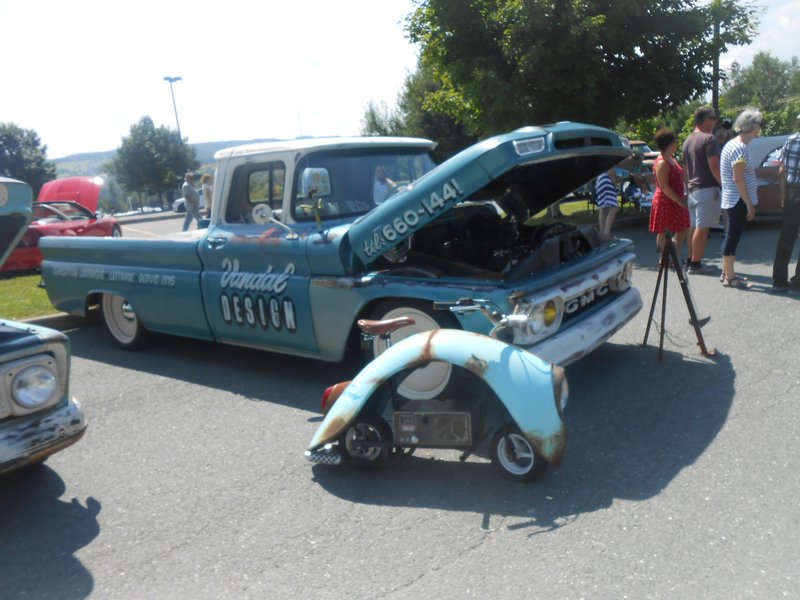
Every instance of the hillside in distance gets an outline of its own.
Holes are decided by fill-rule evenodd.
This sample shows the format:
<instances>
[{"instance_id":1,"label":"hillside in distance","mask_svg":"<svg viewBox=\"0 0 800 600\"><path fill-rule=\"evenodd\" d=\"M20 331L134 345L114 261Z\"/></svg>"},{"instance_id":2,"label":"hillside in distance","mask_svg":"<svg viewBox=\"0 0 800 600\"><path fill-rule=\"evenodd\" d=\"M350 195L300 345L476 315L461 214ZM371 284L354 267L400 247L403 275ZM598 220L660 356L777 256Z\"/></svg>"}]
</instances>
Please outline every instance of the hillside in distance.
<instances>
[{"instance_id":1,"label":"hillside in distance","mask_svg":"<svg viewBox=\"0 0 800 600\"><path fill-rule=\"evenodd\" d=\"M99 152L81 153L50 160L55 164L58 178L74 176L97 176L106 174L104 166L114 158L117 150L108 150ZM195 148L197 159L201 165L201 170L212 170L214 163L214 153L221 149L244 144L263 142L278 141L278 138L261 138L263 139L222 141L191 144Z\"/></svg>"}]
</instances>

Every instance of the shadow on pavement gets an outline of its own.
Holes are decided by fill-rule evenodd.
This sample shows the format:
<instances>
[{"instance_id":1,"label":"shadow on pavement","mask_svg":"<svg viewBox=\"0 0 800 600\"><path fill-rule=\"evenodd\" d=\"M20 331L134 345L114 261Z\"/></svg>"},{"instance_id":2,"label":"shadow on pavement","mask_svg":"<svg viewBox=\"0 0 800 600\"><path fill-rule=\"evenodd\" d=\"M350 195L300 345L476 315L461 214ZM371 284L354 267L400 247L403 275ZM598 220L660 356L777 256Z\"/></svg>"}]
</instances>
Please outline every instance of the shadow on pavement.
<instances>
[{"instance_id":1,"label":"shadow on pavement","mask_svg":"<svg viewBox=\"0 0 800 600\"><path fill-rule=\"evenodd\" d=\"M42 464L6 475L0 483L0 571L0 595L13 594L17 597L36 598L83 599L90 595L94 586L93 577L74 554L89 544L99 533L98 515L101 509L100 503L92 497L87 498L85 507L75 498L68 502L59 499L65 490L65 484L56 472Z\"/></svg>"},{"instance_id":2,"label":"shadow on pavement","mask_svg":"<svg viewBox=\"0 0 800 600\"><path fill-rule=\"evenodd\" d=\"M667 352L665 363L655 362L656 349L627 345L606 344L586 359L567 368L571 402L565 413L570 438L564 461L559 469L552 468L537 482L527 486L502 479L491 464L470 459L466 463L411 457L399 465L374 472L363 472L346 467L314 466L314 480L327 491L347 501L380 505L426 507L441 510L481 513L481 527L496 528L496 518L513 517L513 523L502 523L510 529L530 529L531 535L560 527L587 513L608 507L617 499L639 501L658 495L685 468L691 466L711 444L725 422L734 396L734 371L728 358L720 354L711 359L694 359Z\"/></svg>"}]
</instances>

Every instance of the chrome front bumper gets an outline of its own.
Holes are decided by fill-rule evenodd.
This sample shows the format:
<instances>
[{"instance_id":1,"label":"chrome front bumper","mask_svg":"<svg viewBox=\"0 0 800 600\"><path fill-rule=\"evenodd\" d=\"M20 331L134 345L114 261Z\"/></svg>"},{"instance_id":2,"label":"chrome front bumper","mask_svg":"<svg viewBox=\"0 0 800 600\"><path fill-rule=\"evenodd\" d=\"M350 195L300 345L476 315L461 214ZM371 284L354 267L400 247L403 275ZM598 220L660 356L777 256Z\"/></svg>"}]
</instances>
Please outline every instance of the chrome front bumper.
<instances>
[{"instance_id":1,"label":"chrome front bumper","mask_svg":"<svg viewBox=\"0 0 800 600\"><path fill-rule=\"evenodd\" d=\"M581 321L539 343L525 348L529 351L543 359L561 366L565 366L587 355L611 337L637 314L642 307L640 292L635 288L631 288L614 301Z\"/></svg>"},{"instance_id":2,"label":"chrome front bumper","mask_svg":"<svg viewBox=\"0 0 800 600\"><path fill-rule=\"evenodd\" d=\"M40 461L78 441L84 433L87 425L85 416L78 402L74 399L70 399L67 405L39 413L16 418L0 424L0 474Z\"/></svg>"}]
</instances>

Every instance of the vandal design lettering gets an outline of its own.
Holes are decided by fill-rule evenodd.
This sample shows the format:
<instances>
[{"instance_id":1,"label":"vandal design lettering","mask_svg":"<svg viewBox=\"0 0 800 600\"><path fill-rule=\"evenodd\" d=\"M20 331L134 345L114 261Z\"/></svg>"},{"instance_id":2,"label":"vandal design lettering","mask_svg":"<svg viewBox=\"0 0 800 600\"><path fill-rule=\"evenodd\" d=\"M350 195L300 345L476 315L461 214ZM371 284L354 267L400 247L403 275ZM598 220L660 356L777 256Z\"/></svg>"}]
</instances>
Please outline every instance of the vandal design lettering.
<instances>
[{"instance_id":1,"label":"vandal design lettering","mask_svg":"<svg viewBox=\"0 0 800 600\"><path fill-rule=\"evenodd\" d=\"M259 327L264 330L285 331L292 334L297 332L295 305L290 297L280 299L275 296L266 296L262 294L252 295L248 293L232 292L222 292L220 296L220 307L224 321L230 325L248 326L252 328Z\"/></svg>"},{"instance_id":2,"label":"vandal design lettering","mask_svg":"<svg viewBox=\"0 0 800 600\"><path fill-rule=\"evenodd\" d=\"M238 259L225 258L222 262L223 273L220 284L222 290L227 289L258 292L269 292L279 294L285 290L289 280L296 270L293 263L288 263L282 273L275 273L271 264L263 273L240 271L240 265Z\"/></svg>"}]
</instances>

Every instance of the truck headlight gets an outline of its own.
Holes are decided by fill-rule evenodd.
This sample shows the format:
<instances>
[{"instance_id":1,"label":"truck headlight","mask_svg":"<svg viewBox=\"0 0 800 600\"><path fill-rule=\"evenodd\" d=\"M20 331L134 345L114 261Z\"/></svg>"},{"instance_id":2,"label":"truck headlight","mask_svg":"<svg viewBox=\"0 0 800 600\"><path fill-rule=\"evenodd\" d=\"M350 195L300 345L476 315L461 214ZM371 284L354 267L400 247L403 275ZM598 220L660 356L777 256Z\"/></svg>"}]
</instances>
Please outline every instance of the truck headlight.
<instances>
[{"instance_id":1,"label":"truck headlight","mask_svg":"<svg viewBox=\"0 0 800 600\"><path fill-rule=\"evenodd\" d=\"M514 343L524 345L533 344L556 331L560 325L563 314L563 300L553 297L519 302L514 312L519 315L524 315L527 319L526 326L515 329L515 338Z\"/></svg>"},{"instance_id":2,"label":"truck headlight","mask_svg":"<svg viewBox=\"0 0 800 600\"><path fill-rule=\"evenodd\" d=\"M35 409L47 405L58 391L58 379L54 372L45 365L34 365L21 370L14 378L11 385L11 394L14 401L20 406L26 409Z\"/></svg>"}]
</instances>

